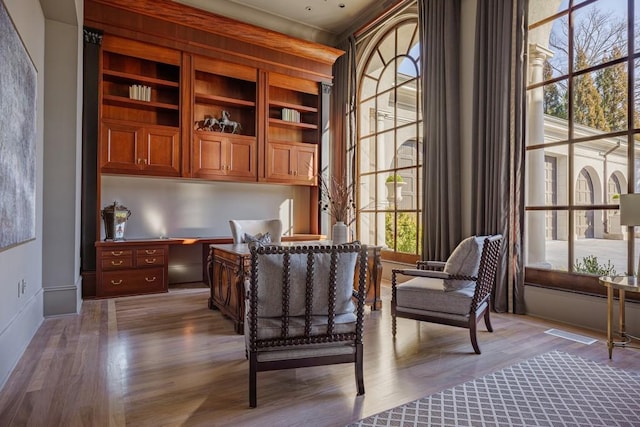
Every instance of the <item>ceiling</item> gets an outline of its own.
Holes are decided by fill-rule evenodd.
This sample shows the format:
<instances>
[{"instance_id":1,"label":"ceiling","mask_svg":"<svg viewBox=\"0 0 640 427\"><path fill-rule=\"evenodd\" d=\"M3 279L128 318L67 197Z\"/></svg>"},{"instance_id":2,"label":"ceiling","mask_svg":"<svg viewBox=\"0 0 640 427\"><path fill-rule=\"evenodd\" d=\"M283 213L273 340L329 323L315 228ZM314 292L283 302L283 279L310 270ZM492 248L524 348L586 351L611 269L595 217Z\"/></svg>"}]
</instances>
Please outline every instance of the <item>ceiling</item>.
<instances>
[{"instance_id":1,"label":"ceiling","mask_svg":"<svg viewBox=\"0 0 640 427\"><path fill-rule=\"evenodd\" d=\"M344 35L354 31L373 19L392 4L397 3L397 0L173 0L178 2L244 22L287 34L292 36L330 45L335 45Z\"/></svg>"}]
</instances>

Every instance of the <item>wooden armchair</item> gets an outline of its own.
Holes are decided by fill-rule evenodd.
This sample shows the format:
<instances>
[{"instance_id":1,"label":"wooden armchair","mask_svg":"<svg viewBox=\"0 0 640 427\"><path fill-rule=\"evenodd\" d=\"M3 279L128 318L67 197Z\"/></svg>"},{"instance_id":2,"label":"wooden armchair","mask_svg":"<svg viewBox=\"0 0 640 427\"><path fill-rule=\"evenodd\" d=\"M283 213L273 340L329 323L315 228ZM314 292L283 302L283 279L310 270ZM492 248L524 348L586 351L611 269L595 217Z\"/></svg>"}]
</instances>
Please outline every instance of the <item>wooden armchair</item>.
<instances>
[{"instance_id":1,"label":"wooden armchair","mask_svg":"<svg viewBox=\"0 0 640 427\"><path fill-rule=\"evenodd\" d=\"M366 248L356 244L303 246L257 245L251 248L251 275L247 291L247 320L245 324L245 336L250 367L249 394L250 407L257 407L257 372L342 363L354 363L358 396L364 394L363 367L363 345L362 341L367 260ZM354 276L357 277L357 291L354 291Z\"/></svg>"},{"instance_id":2,"label":"wooden armchair","mask_svg":"<svg viewBox=\"0 0 640 427\"><path fill-rule=\"evenodd\" d=\"M396 336L396 318L400 317L429 322L468 328L475 353L481 354L477 341L476 328L479 317L484 317L485 324L489 332L493 331L490 321L490 297L497 274L501 249L502 235L470 237L461 242L446 262L428 261L418 261L416 269L392 269L392 299L391 303L392 321L392 334ZM399 275L411 276L411 280L401 283L396 282Z\"/></svg>"}]
</instances>

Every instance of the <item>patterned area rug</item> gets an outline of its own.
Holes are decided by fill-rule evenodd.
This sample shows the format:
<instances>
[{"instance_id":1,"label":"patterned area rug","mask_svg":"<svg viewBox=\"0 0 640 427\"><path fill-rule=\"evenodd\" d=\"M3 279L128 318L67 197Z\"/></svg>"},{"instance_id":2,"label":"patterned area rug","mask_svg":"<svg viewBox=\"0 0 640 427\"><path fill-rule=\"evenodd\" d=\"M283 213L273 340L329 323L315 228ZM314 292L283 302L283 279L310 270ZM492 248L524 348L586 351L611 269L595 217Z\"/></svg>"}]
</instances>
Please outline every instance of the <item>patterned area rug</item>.
<instances>
[{"instance_id":1,"label":"patterned area rug","mask_svg":"<svg viewBox=\"0 0 640 427\"><path fill-rule=\"evenodd\" d=\"M489 375L375 415L350 425L361 427L376 426L527 426L640 426L640 372L629 372L599 364L567 353L552 351L522 362Z\"/></svg>"}]
</instances>

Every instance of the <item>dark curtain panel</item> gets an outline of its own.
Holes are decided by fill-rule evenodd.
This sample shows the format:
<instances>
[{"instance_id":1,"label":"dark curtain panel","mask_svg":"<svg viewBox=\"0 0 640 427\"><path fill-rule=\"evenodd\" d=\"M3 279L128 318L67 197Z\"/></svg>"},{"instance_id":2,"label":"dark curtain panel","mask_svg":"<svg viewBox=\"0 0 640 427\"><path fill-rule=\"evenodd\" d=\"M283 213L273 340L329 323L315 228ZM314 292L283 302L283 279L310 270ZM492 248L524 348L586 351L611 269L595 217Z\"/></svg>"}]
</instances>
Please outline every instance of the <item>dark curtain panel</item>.
<instances>
[{"instance_id":1,"label":"dark curtain panel","mask_svg":"<svg viewBox=\"0 0 640 427\"><path fill-rule=\"evenodd\" d=\"M473 109L473 133L475 140L473 146L473 182L475 186L472 190L473 203L472 207L475 217L474 232L479 235L501 233L505 238L503 248L502 267L493 296L494 309L499 312L524 313L524 270L523 261L524 203L524 77L523 71L525 48L526 0L482 0L477 3Z\"/></svg>"},{"instance_id":2,"label":"dark curtain panel","mask_svg":"<svg viewBox=\"0 0 640 427\"><path fill-rule=\"evenodd\" d=\"M330 121L331 125L334 151L332 155L333 174L339 177L344 176L351 189L353 200L356 200L355 195L356 162L355 158L356 152L356 90L355 37L351 35L336 47L346 52L337 59L333 66L334 84L332 92L331 111Z\"/></svg>"},{"instance_id":3,"label":"dark curtain panel","mask_svg":"<svg viewBox=\"0 0 640 427\"><path fill-rule=\"evenodd\" d=\"M461 197L459 112L460 112L459 80L460 30L460 0L418 0L419 18L421 30L421 80L423 91L422 109L423 113L424 156L423 179L424 186L423 223L424 230L423 249L423 258L429 260L445 260L461 240Z\"/></svg>"}]
</instances>

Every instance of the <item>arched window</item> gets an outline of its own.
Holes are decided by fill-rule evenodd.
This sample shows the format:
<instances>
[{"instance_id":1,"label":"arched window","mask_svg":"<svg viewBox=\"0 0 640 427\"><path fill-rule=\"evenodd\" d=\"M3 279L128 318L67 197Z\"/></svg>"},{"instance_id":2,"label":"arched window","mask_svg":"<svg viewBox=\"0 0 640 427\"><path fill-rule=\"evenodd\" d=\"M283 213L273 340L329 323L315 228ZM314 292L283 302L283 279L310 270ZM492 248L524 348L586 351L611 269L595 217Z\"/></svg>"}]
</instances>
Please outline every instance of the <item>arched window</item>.
<instances>
[{"instance_id":1,"label":"arched window","mask_svg":"<svg viewBox=\"0 0 640 427\"><path fill-rule=\"evenodd\" d=\"M363 243L386 246L391 253L385 252L392 259L393 253L418 255L421 249L422 157L422 124L419 55L420 51L417 16L400 20L378 32L378 37L373 36L364 48L364 59L360 62L358 103L359 119L358 142L358 237Z\"/></svg>"}]
</instances>

